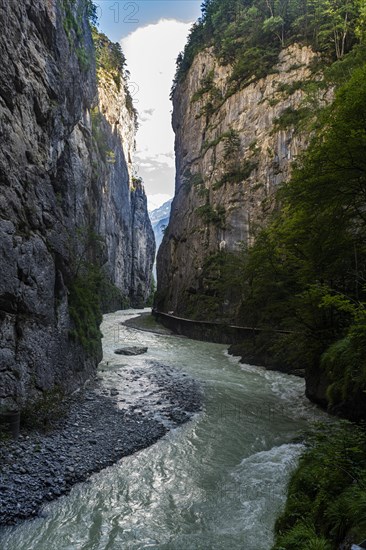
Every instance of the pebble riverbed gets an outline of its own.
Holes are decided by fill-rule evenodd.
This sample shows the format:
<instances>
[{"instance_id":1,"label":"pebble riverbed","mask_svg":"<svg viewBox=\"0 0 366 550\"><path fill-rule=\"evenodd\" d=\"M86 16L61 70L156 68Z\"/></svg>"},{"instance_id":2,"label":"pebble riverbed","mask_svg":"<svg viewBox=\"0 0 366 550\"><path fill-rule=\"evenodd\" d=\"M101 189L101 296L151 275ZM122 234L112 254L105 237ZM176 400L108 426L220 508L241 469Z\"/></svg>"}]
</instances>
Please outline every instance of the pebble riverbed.
<instances>
[{"instance_id":1,"label":"pebble riverbed","mask_svg":"<svg viewBox=\"0 0 366 550\"><path fill-rule=\"evenodd\" d=\"M186 422L201 409L202 391L196 381L180 370L147 359L140 367L113 364L107 384L99 375L93 383L72 397L67 404L67 413L46 433L23 432L16 441L0 442L0 525L9 525L39 515L42 511L42 505L70 491L73 485L87 480L90 475L101 470L127 456L152 444L172 429ZM128 389L128 399L124 398L124 388Z\"/></svg>"}]
</instances>

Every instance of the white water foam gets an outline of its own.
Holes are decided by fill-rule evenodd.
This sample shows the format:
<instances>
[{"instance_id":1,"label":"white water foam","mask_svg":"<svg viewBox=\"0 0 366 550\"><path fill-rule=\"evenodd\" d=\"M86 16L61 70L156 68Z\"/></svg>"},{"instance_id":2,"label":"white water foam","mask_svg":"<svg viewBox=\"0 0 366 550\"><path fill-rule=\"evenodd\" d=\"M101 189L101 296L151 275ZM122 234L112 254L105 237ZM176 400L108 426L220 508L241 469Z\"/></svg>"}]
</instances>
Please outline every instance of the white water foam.
<instances>
[{"instance_id":1,"label":"white water foam","mask_svg":"<svg viewBox=\"0 0 366 550\"><path fill-rule=\"evenodd\" d=\"M244 372L258 375L264 380L271 392L283 402L284 408L289 410L299 418L315 422L320 420L329 419L329 416L306 398L305 393L305 380L300 377L276 371L268 370L263 367L240 363L240 358L230 355L226 349L224 353L231 363L236 365Z\"/></svg>"}]
</instances>

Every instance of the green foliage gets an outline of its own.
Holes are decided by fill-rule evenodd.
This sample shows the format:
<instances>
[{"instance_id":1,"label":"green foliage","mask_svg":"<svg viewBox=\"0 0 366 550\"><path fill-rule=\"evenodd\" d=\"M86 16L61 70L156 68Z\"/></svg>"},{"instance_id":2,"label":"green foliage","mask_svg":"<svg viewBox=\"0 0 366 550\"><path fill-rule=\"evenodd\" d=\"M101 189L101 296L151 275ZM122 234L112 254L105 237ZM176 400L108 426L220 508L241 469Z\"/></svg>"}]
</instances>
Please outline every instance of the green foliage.
<instances>
[{"instance_id":1,"label":"green foliage","mask_svg":"<svg viewBox=\"0 0 366 550\"><path fill-rule=\"evenodd\" d=\"M98 31L94 25L92 31L93 40L96 54L97 73L104 73L110 76L114 82L119 92L123 84L126 97L126 105L130 113L134 116L136 126L137 124L137 112L133 104L133 100L127 84L129 77L129 72L126 67L126 58L119 43L112 43L106 35Z\"/></svg>"},{"instance_id":2,"label":"green foliage","mask_svg":"<svg viewBox=\"0 0 366 550\"><path fill-rule=\"evenodd\" d=\"M357 543L366 538L366 434L364 429L343 421L332 426L320 426L310 438L308 448L300 460L300 465L291 478L288 491L288 498L285 510L276 523L276 543L273 550L290 550L318 548L331 549L336 548L347 539L352 542Z\"/></svg>"},{"instance_id":3,"label":"green foliage","mask_svg":"<svg viewBox=\"0 0 366 550\"><path fill-rule=\"evenodd\" d=\"M48 430L60 420L60 418L64 417L67 411L67 405L65 401L65 394L61 387L56 385L53 389L43 391L41 397L34 402L26 404L21 411L21 425L28 429L44 431Z\"/></svg>"},{"instance_id":4,"label":"green foliage","mask_svg":"<svg viewBox=\"0 0 366 550\"><path fill-rule=\"evenodd\" d=\"M71 273L67 282L69 314L73 322L73 328L70 332L69 337L80 343L89 355L96 355L100 348L101 334L99 329L102 319L101 309L100 305L103 287L104 275L100 266L102 251L104 244L103 239L89 227L79 227L70 239L70 267Z\"/></svg>"},{"instance_id":5,"label":"green foliage","mask_svg":"<svg viewBox=\"0 0 366 550\"><path fill-rule=\"evenodd\" d=\"M202 219L204 223L208 225L211 224L223 229L226 227L226 212L224 207L220 206L216 209L209 204L205 204L197 209L197 213Z\"/></svg>"},{"instance_id":6,"label":"green foliage","mask_svg":"<svg viewBox=\"0 0 366 550\"><path fill-rule=\"evenodd\" d=\"M193 174L192 173L190 169L188 169L184 172L182 180L182 187L188 192L192 187L199 188L204 185L204 181L201 173L197 173Z\"/></svg>"},{"instance_id":7,"label":"green foliage","mask_svg":"<svg viewBox=\"0 0 366 550\"><path fill-rule=\"evenodd\" d=\"M138 114L136 109L134 106L133 99L131 94L127 85L125 85L125 94L126 106L129 112L134 116L136 130L138 127Z\"/></svg>"},{"instance_id":8,"label":"green foliage","mask_svg":"<svg viewBox=\"0 0 366 550\"><path fill-rule=\"evenodd\" d=\"M224 160L230 160L235 158L240 151L240 146L241 142L239 134L236 130L230 129L229 131L225 132L214 139L210 141L203 142L202 149L203 155L209 149L217 146L220 142L224 141Z\"/></svg>"},{"instance_id":9,"label":"green foliage","mask_svg":"<svg viewBox=\"0 0 366 550\"><path fill-rule=\"evenodd\" d=\"M78 40L82 39L82 28L79 22L78 18L75 14L75 0L62 0L62 4L64 11L64 18L63 22L64 28L70 42L71 41L73 32Z\"/></svg>"},{"instance_id":10,"label":"green foliage","mask_svg":"<svg viewBox=\"0 0 366 550\"><path fill-rule=\"evenodd\" d=\"M299 161L290 182L282 186L277 195L281 209L276 208L267 226L255 234L255 243L246 254L237 255L236 271L243 277L236 294L241 303L237 311L236 323L267 329L261 345L264 353L273 357L275 362L291 362L298 368L316 369L329 382L328 397L332 408L355 419L364 417L366 409L366 322L365 318L366 294L364 275L366 268L366 69L366 65L353 70L351 78L338 89L334 103L318 116L318 128L307 151ZM220 292L202 293L209 296L211 310L220 311L223 296L230 290L230 278L220 276ZM229 161L229 167L223 184L229 181L242 181L243 176L247 177L254 165L236 168L236 164ZM223 227L224 223L214 208L207 202L198 212L205 223L213 223ZM281 329L292 333L273 338L273 329ZM195 305L200 298L194 296L190 298Z\"/></svg>"},{"instance_id":11,"label":"green foliage","mask_svg":"<svg viewBox=\"0 0 366 550\"><path fill-rule=\"evenodd\" d=\"M224 145L224 159L227 161L236 160L238 154L240 149L241 142L239 132L233 129L231 129L223 135L223 139L225 140Z\"/></svg>"},{"instance_id":12,"label":"green foliage","mask_svg":"<svg viewBox=\"0 0 366 550\"><path fill-rule=\"evenodd\" d=\"M86 0L86 11L88 20L91 27L92 28L96 26L98 22L97 7L92 0Z\"/></svg>"},{"instance_id":13,"label":"green foliage","mask_svg":"<svg viewBox=\"0 0 366 550\"><path fill-rule=\"evenodd\" d=\"M214 85L214 70L211 70L201 81L201 86L199 90L193 94L192 98L192 102L195 102L202 98L205 94L211 91Z\"/></svg>"},{"instance_id":14,"label":"green foliage","mask_svg":"<svg viewBox=\"0 0 366 550\"><path fill-rule=\"evenodd\" d=\"M184 78L193 62L195 55L205 47L206 43L206 35L202 19L200 19L195 23L193 24L188 36L188 40L183 53L180 53L177 58L177 69L172 90L173 95L176 83L180 81Z\"/></svg>"},{"instance_id":15,"label":"green foliage","mask_svg":"<svg viewBox=\"0 0 366 550\"><path fill-rule=\"evenodd\" d=\"M76 49L76 54L78 58L79 65L82 71L86 72L90 67L90 58L86 51L84 47L80 47Z\"/></svg>"},{"instance_id":16,"label":"green foliage","mask_svg":"<svg viewBox=\"0 0 366 550\"><path fill-rule=\"evenodd\" d=\"M339 340L330 346L322 356L321 365L322 369L326 372L329 383L327 394L328 399L331 406L338 405L348 401L354 402L358 394L363 394L365 403L366 403L366 312L363 304L360 304L357 309L357 314L347 334L343 339Z\"/></svg>"},{"instance_id":17,"label":"green foliage","mask_svg":"<svg viewBox=\"0 0 366 550\"><path fill-rule=\"evenodd\" d=\"M230 184L239 183L245 181L250 175L257 167L259 163L248 160L246 160L239 165L232 168L223 175L221 179L215 182L213 186L214 189L220 189L223 185Z\"/></svg>"},{"instance_id":18,"label":"green foliage","mask_svg":"<svg viewBox=\"0 0 366 550\"><path fill-rule=\"evenodd\" d=\"M235 61L230 79L233 84L231 88L231 92L235 92L237 89L269 74L272 68L278 60L279 49L275 48L267 49L256 46L248 49L241 55Z\"/></svg>"},{"instance_id":19,"label":"green foliage","mask_svg":"<svg viewBox=\"0 0 366 550\"><path fill-rule=\"evenodd\" d=\"M202 149L203 155L210 147L216 147L219 143L224 142L224 151L223 158L226 171L224 175L217 181L213 185L212 189L218 189L228 182L235 183L242 181L247 178L257 165L257 163L250 161L245 161L241 163L239 159L241 140L238 132L231 128L230 130L218 136L218 137L211 141L203 142ZM209 190L201 190L204 192ZM253 155L255 153L251 151Z\"/></svg>"},{"instance_id":20,"label":"green foliage","mask_svg":"<svg viewBox=\"0 0 366 550\"><path fill-rule=\"evenodd\" d=\"M276 16L272 15L263 21L262 29L265 34L274 35L279 39L282 45L284 45L284 38L285 22L282 16L278 15Z\"/></svg>"},{"instance_id":21,"label":"green foliage","mask_svg":"<svg viewBox=\"0 0 366 550\"><path fill-rule=\"evenodd\" d=\"M99 291L99 300L100 308L102 313L108 313L120 310L128 309L130 306L130 301L128 297L124 295L120 289L113 284L105 273L101 272L101 277Z\"/></svg>"},{"instance_id":22,"label":"green foliage","mask_svg":"<svg viewBox=\"0 0 366 550\"><path fill-rule=\"evenodd\" d=\"M286 353L303 355L303 366L319 365L322 354L335 342L340 341L324 355L321 367L329 377L331 385L329 396L333 404L340 403L347 396L349 401L365 389L364 342L365 335L363 313L366 294L363 282L363 274L366 267L366 220L364 215L366 182L366 131L364 123L366 116L366 67L355 70L349 81L339 89L334 104L319 117L319 129L302 161L295 170L291 182L283 186L278 196L282 211L276 211L269 226L259 233L246 261L245 276L247 282L242 299L243 318L257 326L288 329L300 332L296 342L286 342Z\"/></svg>"},{"instance_id":23,"label":"green foliage","mask_svg":"<svg viewBox=\"0 0 366 550\"><path fill-rule=\"evenodd\" d=\"M357 45L341 59L326 67L324 71L324 76L325 86L328 87L332 85L339 86L345 84L351 77L354 70L361 68L366 62L366 43Z\"/></svg>"},{"instance_id":24,"label":"green foliage","mask_svg":"<svg viewBox=\"0 0 366 550\"><path fill-rule=\"evenodd\" d=\"M79 342L88 353L92 355L96 354L100 346L101 334L99 327L102 321L102 316L100 306L100 293L102 286L102 274L100 269L92 264L85 265L73 280L69 288L69 310L70 316L73 321L74 328L70 333L70 337Z\"/></svg>"},{"instance_id":25,"label":"green foliage","mask_svg":"<svg viewBox=\"0 0 366 550\"><path fill-rule=\"evenodd\" d=\"M214 321L222 318L221 310L217 298L215 294L211 295L209 290L205 290L197 293L192 293L192 291L187 291L183 297L187 314L191 320L209 320Z\"/></svg>"},{"instance_id":26,"label":"green foliage","mask_svg":"<svg viewBox=\"0 0 366 550\"><path fill-rule=\"evenodd\" d=\"M327 541L324 537L318 537L314 526L301 522L299 522L288 532L280 538L279 546L275 546L275 550L296 550L300 549L307 550L332 550L332 546Z\"/></svg>"},{"instance_id":27,"label":"green foliage","mask_svg":"<svg viewBox=\"0 0 366 550\"><path fill-rule=\"evenodd\" d=\"M94 44L96 53L97 67L111 74L117 78L121 78L125 70L126 64L126 59L122 51L122 49L119 43L112 43L106 35L99 32L94 26L92 30Z\"/></svg>"},{"instance_id":28,"label":"green foliage","mask_svg":"<svg viewBox=\"0 0 366 550\"><path fill-rule=\"evenodd\" d=\"M312 112L307 108L301 108L295 109L291 107L287 107L281 114L278 118L274 120L274 125L275 129L280 130L285 130L289 128L297 128L303 120L307 118Z\"/></svg>"},{"instance_id":29,"label":"green foliage","mask_svg":"<svg viewBox=\"0 0 366 550\"><path fill-rule=\"evenodd\" d=\"M191 176L189 180L190 185L195 186L199 186L205 183L204 182L202 175L199 173L198 173L191 175Z\"/></svg>"},{"instance_id":30,"label":"green foliage","mask_svg":"<svg viewBox=\"0 0 366 550\"><path fill-rule=\"evenodd\" d=\"M97 18L96 7L91 0L85 0L77 5L76 4L75 0L62 0L62 7L64 12L63 25L70 45L74 50L77 56L81 70L85 72L88 71L91 65L91 61L85 47L84 19L85 15L91 26L96 24Z\"/></svg>"},{"instance_id":31,"label":"green foliage","mask_svg":"<svg viewBox=\"0 0 366 550\"><path fill-rule=\"evenodd\" d=\"M277 88L277 92L283 93L284 95L289 96L293 95L296 91L301 90L305 88L309 81L295 81L291 83L283 83L279 84Z\"/></svg>"},{"instance_id":32,"label":"green foliage","mask_svg":"<svg viewBox=\"0 0 366 550\"><path fill-rule=\"evenodd\" d=\"M232 80L232 91L254 79L264 76L270 72L277 60L282 47L295 42L309 44L326 57L332 59L342 59L358 40L362 40L365 36L363 23L366 19L365 10L362 0L309 0L305 2L301 0L279 0L275 2L264 0L205 0L202 5L202 16L192 27L184 52L178 56L175 84L184 79L197 53L207 47L212 46L221 63L233 65Z\"/></svg>"},{"instance_id":33,"label":"green foliage","mask_svg":"<svg viewBox=\"0 0 366 550\"><path fill-rule=\"evenodd\" d=\"M223 320L224 318L228 321L225 305L228 301L232 302L234 295L239 295L244 281L243 274L243 263L242 254L238 255L224 251L220 251L209 255L205 260L197 283L198 289L193 293L189 290L184 297L188 318L206 320Z\"/></svg>"},{"instance_id":34,"label":"green foliage","mask_svg":"<svg viewBox=\"0 0 366 550\"><path fill-rule=\"evenodd\" d=\"M224 134L210 141L204 141L201 149L203 154L205 154L210 148L215 147L224 139Z\"/></svg>"},{"instance_id":35,"label":"green foliage","mask_svg":"<svg viewBox=\"0 0 366 550\"><path fill-rule=\"evenodd\" d=\"M69 293L68 297L69 313L73 323L73 327L69 334L70 338L80 343L89 355L95 355L100 351L101 333L99 329L102 319L102 314L130 307L130 300L111 280L111 276L102 269L105 247L104 239L97 234L89 227L81 227L76 230L76 234L70 239L70 262L71 274L67 283Z\"/></svg>"},{"instance_id":36,"label":"green foliage","mask_svg":"<svg viewBox=\"0 0 366 550\"><path fill-rule=\"evenodd\" d=\"M219 109L223 102L223 97L221 92L218 87L213 84L206 92L201 93L201 90L197 92L193 96L192 101L197 101L203 97L207 95L206 101L201 108L199 113L196 117L196 119L206 115L206 124L208 124L210 117Z\"/></svg>"},{"instance_id":37,"label":"green foliage","mask_svg":"<svg viewBox=\"0 0 366 550\"><path fill-rule=\"evenodd\" d=\"M132 176L132 180L131 191L134 192L143 186L143 181L142 177L138 176Z\"/></svg>"},{"instance_id":38,"label":"green foliage","mask_svg":"<svg viewBox=\"0 0 366 550\"><path fill-rule=\"evenodd\" d=\"M360 2L357 0L353 1L335 0L323 0L322 4L317 10L318 21L314 23L317 31L317 46L321 51L330 52L335 51L336 59L341 59L344 55L350 44L354 43L356 36L356 30L360 13Z\"/></svg>"}]
</instances>

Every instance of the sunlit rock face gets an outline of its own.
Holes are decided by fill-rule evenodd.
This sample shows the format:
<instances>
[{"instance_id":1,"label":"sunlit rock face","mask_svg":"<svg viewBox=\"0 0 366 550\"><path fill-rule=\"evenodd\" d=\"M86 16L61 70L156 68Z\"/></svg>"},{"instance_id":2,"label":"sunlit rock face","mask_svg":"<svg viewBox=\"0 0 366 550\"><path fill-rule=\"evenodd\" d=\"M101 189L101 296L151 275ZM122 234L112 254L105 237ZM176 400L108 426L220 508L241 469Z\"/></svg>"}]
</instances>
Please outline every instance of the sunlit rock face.
<instances>
[{"instance_id":1,"label":"sunlit rock face","mask_svg":"<svg viewBox=\"0 0 366 550\"><path fill-rule=\"evenodd\" d=\"M220 250L235 251L252 243L256 232L265 222L274 205L273 195L280 183L288 179L293 161L307 145L309 136L290 123L285 126L281 119L286 112L290 116L303 105L304 94L300 85L311 77L311 65L316 56L309 47L295 44L283 50L272 74L255 81L216 104L210 112L208 102L227 95L231 66L221 66L209 48L197 55L184 81L178 84L173 96L173 125L176 137L176 184L170 222L158 255L158 309L185 315L188 295L198 292L199 277L206 259ZM210 91L201 93L205 85Z\"/></svg>"},{"instance_id":2,"label":"sunlit rock face","mask_svg":"<svg viewBox=\"0 0 366 550\"><path fill-rule=\"evenodd\" d=\"M100 205L98 209L99 216L97 221L98 233L105 236L107 247L108 260L105 266L111 280L128 300L133 307L142 307L150 295L152 271L155 254L155 239L147 208L147 200L143 186L138 180L132 180L136 127L134 111L128 104L125 88L126 83L122 78L119 88L108 74L98 71L98 107L102 116L100 123L107 138L107 161L98 163L100 172L97 176L99 187Z\"/></svg>"},{"instance_id":3,"label":"sunlit rock face","mask_svg":"<svg viewBox=\"0 0 366 550\"><path fill-rule=\"evenodd\" d=\"M75 389L93 374L101 355L100 344L91 351L70 335L75 328L70 313L70 290L79 265L84 259L93 260L93 251L86 247L87 235L98 235L101 243L98 260L107 276L134 304L142 304L150 290L150 278L155 246L146 206L146 198L141 185L131 186L130 178L135 129L133 116L127 109L123 89L119 92L102 80L97 86L93 43L85 11L85 2L78 0L70 4L78 22L78 36L68 26L62 2L54 0L25 0L21 2L1 2L0 19L2 32L0 38L0 182L0 410L21 406L27 400L37 398L43 390L51 390L57 386L70 391ZM102 155L93 135L92 118L99 101L107 153Z\"/></svg>"}]
</instances>

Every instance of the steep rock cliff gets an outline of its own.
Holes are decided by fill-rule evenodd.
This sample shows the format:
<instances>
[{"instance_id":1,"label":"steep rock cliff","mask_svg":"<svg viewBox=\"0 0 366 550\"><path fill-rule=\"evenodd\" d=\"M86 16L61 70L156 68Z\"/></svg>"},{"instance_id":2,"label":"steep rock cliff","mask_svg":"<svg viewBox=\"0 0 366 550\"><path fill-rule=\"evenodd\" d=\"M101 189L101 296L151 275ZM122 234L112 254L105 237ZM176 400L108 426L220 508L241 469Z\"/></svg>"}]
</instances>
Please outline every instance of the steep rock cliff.
<instances>
[{"instance_id":1,"label":"steep rock cliff","mask_svg":"<svg viewBox=\"0 0 366 550\"><path fill-rule=\"evenodd\" d=\"M155 253L155 239L147 209L147 199L141 182L132 176L136 129L135 114L123 74L118 85L108 72L98 69L98 91L99 103L92 113L92 129L97 138L97 152L103 159L97 163L97 174L94 167L94 176L99 183L101 200L97 213L98 217L96 226L98 234L105 236L106 250L108 256L104 267L109 279L121 292L122 297L134 307L142 307L150 295L152 270ZM113 309L113 299L110 305Z\"/></svg>"},{"instance_id":2,"label":"steep rock cliff","mask_svg":"<svg viewBox=\"0 0 366 550\"><path fill-rule=\"evenodd\" d=\"M170 224L165 234L158 258L158 309L185 315L197 315L191 305L202 284L200 277L205 263L209 257L220 251L236 252L252 243L257 228L263 224L273 206L273 196L279 184L288 179L293 161L306 146L308 135L296 130L291 118L303 108L304 93L301 86L311 76L311 65L317 57L309 47L293 44L280 53L278 63L270 74L229 95L231 67L220 65L210 48L197 54L184 80L179 83L173 95L173 125L176 136L176 185ZM235 288L226 309L228 316L235 316Z\"/></svg>"},{"instance_id":3,"label":"steep rock cliff","mask_svg":"<svg viewBox=\"0 0 366 550\"><path fill-rule=\"evenodd\" d=\"M0 172L1 184L0 213L0 409L8 409L34 399L43 391L58 387L70 392L92 375L101 355L100 336L98 332L99 315L85 302L92 293L88 285L89 277L80 267L87 262L102 266L107 278L135 303L140 303L148 294L150 287L150 273L154 255L154 244L143 189L130 187L129 166L134 134L132 118L120 104L125 99L100 83L100 102L102 133L95 133L92 113L99 109L93 44L87 14L89 3L83 0L24 0L24 2L0 2L1 39L0 96ZM98 143L97 136L103 136L103 148Z\"/></svg>"}]
</instances>

